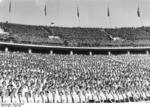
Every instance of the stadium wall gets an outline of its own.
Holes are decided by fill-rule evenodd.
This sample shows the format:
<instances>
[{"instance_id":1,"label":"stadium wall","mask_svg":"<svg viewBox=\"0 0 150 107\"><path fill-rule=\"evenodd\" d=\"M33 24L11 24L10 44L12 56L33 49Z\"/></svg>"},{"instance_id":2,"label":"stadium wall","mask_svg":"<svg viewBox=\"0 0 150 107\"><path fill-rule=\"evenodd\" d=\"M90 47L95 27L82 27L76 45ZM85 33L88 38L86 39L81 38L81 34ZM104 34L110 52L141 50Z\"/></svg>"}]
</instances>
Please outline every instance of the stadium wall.
<instances>
[{"instance_id":1,"label":"stadium wall","mask_svg":"<svg viewBox=\"0 0 150 107\"><path fill-rule=\"evenodd\" d=\"M132 54L145 54L145 53L149 54L150 48L150 47L73 47L57 46L53 46L39 45L23 44L16 43L0 42L0 50L3 51L8 51L15 52L13 51L17 52L16 51L22 52L37 53L46 53L46 54L50 53L53 54L51 53L58 54L78 54L89 55L94 54L92 55L97 54L106 54L104 55L111 54L127 54L125 53Z\"/></svg>"}]
</instances>

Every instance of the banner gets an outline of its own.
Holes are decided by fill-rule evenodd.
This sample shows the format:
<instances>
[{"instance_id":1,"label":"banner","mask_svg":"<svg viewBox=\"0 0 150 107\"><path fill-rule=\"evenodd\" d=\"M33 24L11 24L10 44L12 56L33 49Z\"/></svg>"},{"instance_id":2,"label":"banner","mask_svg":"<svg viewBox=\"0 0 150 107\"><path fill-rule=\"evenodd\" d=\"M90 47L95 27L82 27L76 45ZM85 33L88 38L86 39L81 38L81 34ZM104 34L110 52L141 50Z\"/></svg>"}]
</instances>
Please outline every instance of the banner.
<instances>
[{"instance_id":1,"label":"banner","mask_svg":"<svg viewBox=\"0 0 150 107\"><path fill-rule=\"evenodd\" d=\"M108 7L107 12L107 13L108 18L110 16L110 12Z\"/></svg>"},{"instance_id":2,"label":"banner","mask_svg":"<svg viewBox=\"0 0 150 107\"><path fill-rule=\"evenodd\" d=\"M9 5L9 13L11 13L11 0L10 0Z\"/></svg>"},{"instance_id":3,"label":"banner","mask_svg":"<svg viewBox=\"0 0 150 107\"><path fill-rule=\"evenodd\" d=\"M137 12L138 17L142 16L140 14L140 7L138 7Z\"/></svg>"},{"instance_id":4,"label":"banner","mask_svg":"<svg viewBox=\"0 0 150 107\"><path fill-rule=\"evenodd\" d=\"M80 17L79 8L77 6L77 17L79 18Z\"/></svg>"},{"instance_id":5,"label":"banner","mask_svg":"<svg viewBox=\"0 0 150 107\"><path fill-rule=\"evenodd\" d=\"M45 16L47 16L47 7L45 3L44 13L45 11Z\"/></svg>"}]
</instances>

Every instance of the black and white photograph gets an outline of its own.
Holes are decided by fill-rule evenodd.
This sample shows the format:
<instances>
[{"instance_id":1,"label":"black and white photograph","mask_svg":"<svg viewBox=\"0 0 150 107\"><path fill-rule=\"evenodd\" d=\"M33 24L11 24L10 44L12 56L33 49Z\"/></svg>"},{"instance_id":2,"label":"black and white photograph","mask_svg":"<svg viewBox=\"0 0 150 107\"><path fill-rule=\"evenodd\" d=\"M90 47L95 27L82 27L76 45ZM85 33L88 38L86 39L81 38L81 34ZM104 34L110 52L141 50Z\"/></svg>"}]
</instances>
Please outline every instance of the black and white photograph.
<instances>
[{"instance_id":1,"label":"black and white photograph","mask_svg":"<svg viewBox=\"0 0 150 107\"><path fill-rule=\"evenodd\" d=\"M40 106L40 104L47 105L48 107L53 106L50 104L85 104L93 106L103 104L146 104L150 103L150 0L0 0L0 107L20 107L24 105L32 104L32 107Z\"/></svg>"}]
</instances>

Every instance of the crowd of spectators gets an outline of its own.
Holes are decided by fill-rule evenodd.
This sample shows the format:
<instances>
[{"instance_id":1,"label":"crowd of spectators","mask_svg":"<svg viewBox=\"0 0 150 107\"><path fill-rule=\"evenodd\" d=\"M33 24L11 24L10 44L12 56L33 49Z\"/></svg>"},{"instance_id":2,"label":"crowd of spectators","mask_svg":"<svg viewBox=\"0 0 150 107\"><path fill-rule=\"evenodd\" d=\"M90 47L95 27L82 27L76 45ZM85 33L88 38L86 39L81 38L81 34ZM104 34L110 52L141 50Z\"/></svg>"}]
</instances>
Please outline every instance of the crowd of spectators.
<instances>
[{"instance_id":1,"label":"crowd of spectators","mask_svg":"<svg viewBox=\"0 0 150 107\"><path fill-rule=\"evenodd\" d=\"M35 54L12 52L5 53L0 51L0 103L84 103L95 102L99 103L124 102L131 102L150 101L150 55L141 55L143 54L135 55L68 55L46 54Z\"/></svg>"},{"instance_id":2,"label":"crowd of spectators","mask_svg":"<svg viewBox=\"0 0 150 107\"><path fill-rule=\"evenodd\" d=\"M63 45L63 41L62 40L58 38L59 39L53 38L49 38L49 36L53 36L52 32L49 31L51 30L47 30L46 27L42 26L38 26L26 25L14 24L4 23L0 23L0 26L4 31L9 33L9 35L3 35L3 33L0 37L1 42L2 41L11 42L20 43L31 44L48 45Z\"/></svg>"},{"instance_id":3,"label":"crowd of spectators","mask_svg":"<svg viewBox=\"0 0 150 107\"><path fill-rule=\"evenodd\" d=\"M1 35L0 38L1 41L23 43L33 44L50 45L70 46L73 47L90 47L119 46L150 46L150 29L149 27L129 28L72 28L62 27L42 26L24 25L16 24L4 23L0 23L0 26L4 31L9 33L11 35ZM58 37L56 38L50 38L52 37ZM115 38L119 38L120 39L115 39Z\"/></svg>"}]
</instances>

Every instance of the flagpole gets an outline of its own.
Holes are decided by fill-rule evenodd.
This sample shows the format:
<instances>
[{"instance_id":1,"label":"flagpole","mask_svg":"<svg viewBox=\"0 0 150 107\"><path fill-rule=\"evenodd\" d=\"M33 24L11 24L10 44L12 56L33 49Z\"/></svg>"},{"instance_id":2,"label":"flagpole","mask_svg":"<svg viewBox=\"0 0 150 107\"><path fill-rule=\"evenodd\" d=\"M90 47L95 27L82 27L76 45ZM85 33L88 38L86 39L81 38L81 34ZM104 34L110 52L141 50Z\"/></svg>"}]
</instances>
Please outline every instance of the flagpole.
<instances>
[{"instance_id":1,"label":"flagpole","mask_svg":"<svg viewBox=\"0 0 150 107\"><path fill-rule=\"evenodd\" d=\"M77 2L77 13L78 23L78 27L80 27L80 18L79 7L78 0Z\"/></svg>"},{"instance_id":2,"label":"flagpole","mask_svg":"<svg viewBox=\"0 0 150 107\"><path fill-rule=\"evenodd\" d=\"M9 19L8 17L8 22L11 22L11 2L13 1L9 0L9 17L8 15Z\"/></svg>"},{"instance_id":3,"label":"flagpole","mask_svg":"<svg viewBox=\"0 0 150 107\"><path fill-rule=\"evenodd\" d=\"M144 25L141 14L140 11L141 13L140 8L140 0L138 0L138 8L137 13L141 26L145 26Z\"/></svg>"},{"instance_id":4,"label":"flagpole","mask_svg":"<svg viewBox=\"0 0 150 107\"><path fill-rule=\"evenodd\" d=\"M108 4L107 9L107 13L108 23L109 25L107 26L111 28L112 27L110 14L110 9Z\"/></svg>"},{"instance_id":5,"label":"flagpole","mask_svg":"<svg viewBox=\"0 0 150 107\"><path fill-rule=\"evenodd\" d=\"M107 15L108 27L110 27L111 29L112 26L110 14L110 13L109 0L107 0Z\"/></svg>"},{"instance_id":6,"label":"flagpole","mask_svg":"<svg viewBox=\"0 0 150 107\"><path fill-rule=\"evenodd\" d=\"M47 26L47 9L46 0L45 0L44 13L45 26Z\"/></svg>"}]
</instances>

